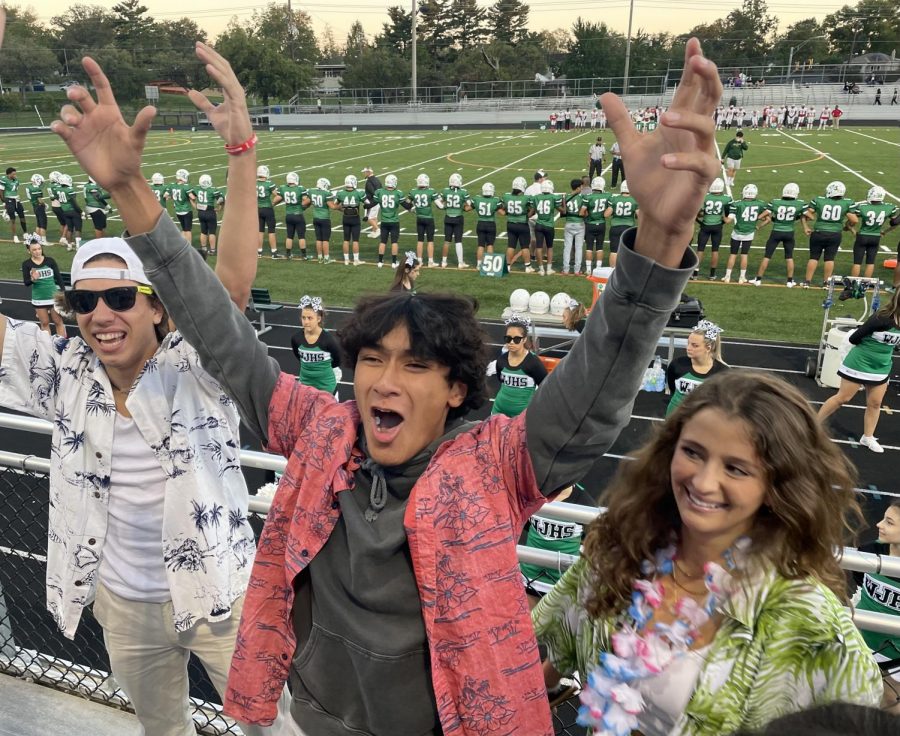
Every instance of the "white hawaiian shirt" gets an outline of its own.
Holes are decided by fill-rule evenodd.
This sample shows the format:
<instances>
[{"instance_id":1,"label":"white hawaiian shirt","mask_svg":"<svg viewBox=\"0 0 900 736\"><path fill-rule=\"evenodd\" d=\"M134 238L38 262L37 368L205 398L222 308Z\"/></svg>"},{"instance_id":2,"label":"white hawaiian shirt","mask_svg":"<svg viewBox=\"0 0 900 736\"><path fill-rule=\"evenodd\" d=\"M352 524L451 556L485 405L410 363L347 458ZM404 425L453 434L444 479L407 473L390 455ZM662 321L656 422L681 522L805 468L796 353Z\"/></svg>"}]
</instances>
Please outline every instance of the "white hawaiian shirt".
<instances>
[{"instance_id":1,"label":"white hawaiian shirt","mask_svg":"<svg viewBox=\"0 0 900 736\"><path fill-rule=\"evenodd\" d=\"M216 621L229 617L232 602L245 592L255 550L254 534L247 520L248 495L239 460L239 417L235 406L212 377L202 369L195 350L176 331L165 338L154 356L146 363L125 403L142 435L155 454L166 475L161 548L173 604L175 631L185 631L201 620ZM107 529L111 460L114 444L115 404L109 379L100 361L83 339L51 337L34 323L8 319L0 366L0 405L52 421L47 577L47 606L64 635L73 639L84 607L93 600Z\"/></svg>"}]
</instances>

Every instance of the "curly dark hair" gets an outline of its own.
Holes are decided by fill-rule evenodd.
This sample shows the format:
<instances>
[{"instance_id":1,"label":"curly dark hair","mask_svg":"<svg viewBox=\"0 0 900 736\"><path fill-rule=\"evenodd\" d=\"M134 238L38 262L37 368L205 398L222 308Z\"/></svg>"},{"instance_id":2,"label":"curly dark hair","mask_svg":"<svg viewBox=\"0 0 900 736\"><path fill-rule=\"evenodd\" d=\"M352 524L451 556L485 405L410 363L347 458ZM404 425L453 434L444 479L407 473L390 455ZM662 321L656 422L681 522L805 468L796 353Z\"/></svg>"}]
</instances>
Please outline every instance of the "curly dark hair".
<instances>
[{"instance_id":1,"label":"curly dark hair","mask_svg":"<svg viewBox=\"0 0 900 736\"><path fill-rule=\"evenodd\" d=\"M391 292L364 296L359 300L349 321L337 333L342 345L345 360L349 366L355 366L360 350L378 345L383 338L397 326L404 325L409 333L412 353L419 359L433 362L449 367L448 382L460 381L468 389L461 406L449 409L448 419L455 419L482 405L486 399L486 386L485 375L488 357L485 345L488 337L476 318L478 303L476 299L463 295L444 293L413 294L408 292Z\"/></svg>"},{"instance_id":2,"label":"curly dark hair","mask_svg":"<svg viewBox=\"0 0 900 736\"><path fill-rule=\"evenodd\" d=\"M829 587L842 602L848 602L846 581L833 550L850 541L864 519L854 491L856 472L841 450L830 440L802 393L781 379L757 372L731 369L707 380L690 394L631 461L620 464L619 473L601 500L609 509L587 529L583 552L595 579L603 583L591 591L585 607L596 618L619 613L629 605L633 581L640 576L640 563L670 543L673 534L680 535L681 521L672 490L670 465L684 425L700 412L713 407L733 419L743 421L765 471L768 485L768 505L757 513L751 533L754 555L787 579L816 578Z\"/></svg>"}]
</instances>

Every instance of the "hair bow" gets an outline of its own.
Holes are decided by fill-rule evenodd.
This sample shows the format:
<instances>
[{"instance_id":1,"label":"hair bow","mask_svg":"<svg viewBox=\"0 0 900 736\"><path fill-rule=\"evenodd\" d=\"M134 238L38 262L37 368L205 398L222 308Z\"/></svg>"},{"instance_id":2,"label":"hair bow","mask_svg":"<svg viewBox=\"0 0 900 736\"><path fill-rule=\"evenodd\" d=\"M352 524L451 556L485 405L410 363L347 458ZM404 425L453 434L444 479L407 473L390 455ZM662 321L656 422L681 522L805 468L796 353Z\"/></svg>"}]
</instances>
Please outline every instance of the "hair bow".
<instances>
[{"instance_id":1,"label":"hair bow","mask_svg":"<svg viewBox=\"0 0 900 736\"><path fill-rule=\"evenodd\" d=\"M418 259L415 252L411 251L405 251L405 265L411 268L414 268Z\"/></svg>"},{"instance_id":2,"label":"hair bow","mask_svg":"<svg viewBox=\"0 0 900 736\"><path fill-rule=\"evenodd\" d=\"M300 309L309 308L318 313L323 312L323 303L321 297L311 297L308 295L303 295L299 302Z\"/></svg>"},{"instance_id":3,"label":"hair bow","mask_svg":"<svg viewBox=\"0 0 900 736\"><path fill-rule=\"evenodd\" d=\"M527 329L531 327L531 319L526 316L514 314L509 317L505 319L505 326L517 325L521 325Z\"/></svg>"},{"instance_id":4,"label":"hair bow","mask_svg":"<svg viewBox=\"0 0 900 736\"><path fill-rule=\"evenodd\" d=\"M701 320L693 329L694 332L702 331L704 333L704 337L709 340L716 340L723 331L723 329L716 324L709 320Z\"/></svg>"},{"instance_id":5,"label":"hair bow","mask_svg":"<svg viewBox=\"0 0 900 736\"><path fill-rule=\"evenodd\" d=\"M579 306L579 302L577 300L573 299L570 298L567 306L570 310L574 310L575 309Z\"/></svg>"}]
</instances>

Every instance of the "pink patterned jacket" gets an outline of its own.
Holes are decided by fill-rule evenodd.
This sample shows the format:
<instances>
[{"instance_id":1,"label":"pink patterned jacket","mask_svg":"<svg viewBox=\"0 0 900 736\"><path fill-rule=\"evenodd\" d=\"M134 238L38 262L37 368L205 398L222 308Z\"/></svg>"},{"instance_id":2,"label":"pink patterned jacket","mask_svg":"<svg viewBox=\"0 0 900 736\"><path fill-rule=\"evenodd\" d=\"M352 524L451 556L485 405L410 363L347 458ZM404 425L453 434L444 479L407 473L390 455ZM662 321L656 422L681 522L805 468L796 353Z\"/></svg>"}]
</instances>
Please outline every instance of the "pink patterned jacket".
<instances>
[{"instance_id":1,"label":"pink patterned jacket","mask_svg":"<svg viewBox=\"0 0 900 736\"><path fill-rule=\"evenodd\" d=\"M441 445L411 492L404 519L430 649L432 683L445 736L552 736L553 732L541 667L516 557L516 542L525 520L547 500L537 486L526 442L525 414L512 420L499 414ZM329 537L340 514L336 494L354 487L353 476L363 458L355 447L359 416L355 402L337 403L332 396L297 383L295 377L282 373L273 393L268 412L269 450L289 459L261 536L245 604L225 698L225 713L244 722L270 726L297 646L291 619L294 578L310 563Z\"/></svg>"}]
</instances>

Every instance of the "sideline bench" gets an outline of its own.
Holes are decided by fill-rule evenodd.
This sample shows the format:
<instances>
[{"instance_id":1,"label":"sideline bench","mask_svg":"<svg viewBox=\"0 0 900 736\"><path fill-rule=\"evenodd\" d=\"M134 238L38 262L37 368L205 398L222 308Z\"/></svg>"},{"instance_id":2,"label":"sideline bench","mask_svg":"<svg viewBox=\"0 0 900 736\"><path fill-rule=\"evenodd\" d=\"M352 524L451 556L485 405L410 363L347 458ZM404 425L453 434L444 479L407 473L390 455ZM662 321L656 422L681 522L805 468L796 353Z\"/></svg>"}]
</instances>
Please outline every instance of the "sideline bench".
<instances>
[{"instance_id":1,"label":"sideline bench","mask_svg":"<svg viewBox=\"0 0 900 736\"><path fill-rule=\"evenodd\" d=\"M259 316L259 326L256 332L258 336L270 331L272 327L266 325L265 320L266 313L278 311L284 308L283 304L272 302L269 290L265 288L251 288L251 297L247 308L256 312Z\"/></svg>"}]
</instances>

